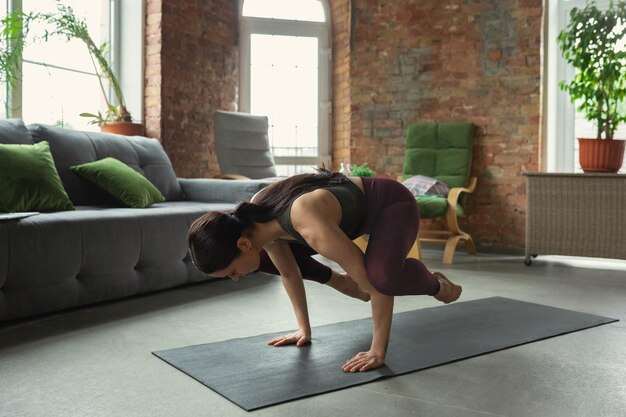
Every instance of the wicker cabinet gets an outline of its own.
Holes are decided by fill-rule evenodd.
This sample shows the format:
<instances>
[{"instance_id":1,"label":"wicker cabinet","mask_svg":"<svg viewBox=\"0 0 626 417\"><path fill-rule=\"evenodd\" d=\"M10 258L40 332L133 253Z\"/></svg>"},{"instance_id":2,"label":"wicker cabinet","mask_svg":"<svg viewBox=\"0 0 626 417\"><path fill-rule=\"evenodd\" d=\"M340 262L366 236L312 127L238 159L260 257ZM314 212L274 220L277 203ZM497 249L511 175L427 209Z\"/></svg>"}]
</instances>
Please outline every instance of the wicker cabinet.
<instances>
[{"instance_id":1,"label":"wicker cabinet","mask_svg":"<svg viewBox=\"0 0 626 417\"><path fill-rule=\"evenodd\" d=\"M526 241L525 246L526 264L531 265L531 257L540 254L565 255L626 259L626 175L614 174L568 174L546 173L526 173L527 185Z\"/></svg>"}]
</instances>

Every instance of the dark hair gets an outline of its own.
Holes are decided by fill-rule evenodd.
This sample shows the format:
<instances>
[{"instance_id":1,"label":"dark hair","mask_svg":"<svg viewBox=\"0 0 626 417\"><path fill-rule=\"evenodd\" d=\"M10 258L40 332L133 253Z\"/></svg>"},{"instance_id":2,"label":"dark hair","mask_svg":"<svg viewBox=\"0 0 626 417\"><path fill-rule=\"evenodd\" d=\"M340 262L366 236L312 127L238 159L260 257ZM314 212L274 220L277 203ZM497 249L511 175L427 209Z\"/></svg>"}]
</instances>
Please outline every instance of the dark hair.
<instances>
[{"instance_id":1,"label":"dark hair","mask_svg":"<svg viewBox=\"0 0 626 417\"><path fill-rule=\"evenodd\" d=\"M230 212L208 212L193 222L188 233L188 244L193 263L202 272L208 274L226 268L241 252L236 243L239 238L252 230L255 223L265 223L276 218L297 198L303 194L334 183L342 183L349 180L342 174L331 172L322 168L316 173L295 175L274 183L265 188L256 196L255 203L245 202L239 203L235 210Z\"/></svg>"}]
</instances>

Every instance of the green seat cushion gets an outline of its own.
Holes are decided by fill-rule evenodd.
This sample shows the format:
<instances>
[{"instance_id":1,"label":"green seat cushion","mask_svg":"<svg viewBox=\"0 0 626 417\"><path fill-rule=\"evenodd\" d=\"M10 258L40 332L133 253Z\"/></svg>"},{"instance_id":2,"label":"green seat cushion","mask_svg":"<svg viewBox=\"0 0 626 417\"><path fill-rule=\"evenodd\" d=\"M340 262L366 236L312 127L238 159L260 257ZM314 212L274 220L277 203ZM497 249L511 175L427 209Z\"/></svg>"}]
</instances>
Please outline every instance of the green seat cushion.
<instances>
[{"instance_id":1,"label":"green seat cushion","mask_svg":"<svg viewBox=\"0 0 626 417\"><path fill-rule=\"evenodd\" d=\"M165 197L161 193L151 182L138 172L124 163L114 158L109 157L100 160L70 167L71 171L88 180L110 194L124 205L128 207L137 208L145 208L157 203L165 201Z\"/></svg>"},{"instance_id":2,"label":"green seat cushion","mask_svg":"<svg viewBox=\"0 0 626 417\"><path fill-rule=\"evenodd\" d=\"M439 217L447 215L446 214L448 204L446 199L448 198L436 196L417 196L416 199L419 207L420 217L426 219ZM457 216L463 216L464 214L463 207L459 204L457 204L456 212Z\"/></svg>"},{"instance_id":3,"label":"green seat cushion","mask_svg":"<svg viewBox=\"0 0 626 417\"><path fill-rule=\"evenodd\" d=\"M36 144L0 144L0 211L16 212L29 211L52 211L73 210L74 206L65 191L55 166L48 142L43 141Z\"/></svg>"}]
</instances>

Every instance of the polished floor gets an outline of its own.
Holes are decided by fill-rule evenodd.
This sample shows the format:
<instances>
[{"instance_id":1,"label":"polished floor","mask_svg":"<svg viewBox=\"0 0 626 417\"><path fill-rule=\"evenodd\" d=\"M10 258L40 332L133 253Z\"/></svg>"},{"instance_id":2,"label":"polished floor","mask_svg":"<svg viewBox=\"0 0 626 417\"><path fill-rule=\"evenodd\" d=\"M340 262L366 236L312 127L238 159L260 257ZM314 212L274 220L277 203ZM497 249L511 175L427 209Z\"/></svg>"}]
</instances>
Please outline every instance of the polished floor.
<instances>
[{"instance_id":1,"label":"polished floor","mask_svg":"<svg viewBox=\"0 0 626 417\"><path fill-rule=\"evenodd\" d=\"M259 274L243 278L238 283L222 280L104 304L29 320L0 325L0 417L135 416L244 416L247 412L153 356L152 351L292 329L294 322L291 306L277 278ZM496 416L577 417L626 416L626 262L539 256L531 267L526 267L521 256L480 255L471 257L458 253L453 266L442 266L438 249L425 250L424 261L432 270L441 270L464 286L463 300L501 296L618 318L619 322L385 380L254 411L253 416L429 416ZM325 286L307 282L310 315L314 326L370 316L369 304L346 297ZM395 312L439 305L433 298L425 297L397 297Z\"/></svg>"}]
</instances>

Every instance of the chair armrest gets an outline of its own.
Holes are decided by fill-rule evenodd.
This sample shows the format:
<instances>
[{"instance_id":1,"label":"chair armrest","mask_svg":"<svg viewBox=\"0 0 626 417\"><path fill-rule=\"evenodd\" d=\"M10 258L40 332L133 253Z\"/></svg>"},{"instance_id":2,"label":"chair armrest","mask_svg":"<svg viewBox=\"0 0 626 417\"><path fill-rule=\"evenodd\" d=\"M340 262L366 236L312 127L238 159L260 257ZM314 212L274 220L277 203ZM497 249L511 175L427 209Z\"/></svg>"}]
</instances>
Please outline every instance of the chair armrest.
<instances>
[{"instance_id":1,"label":"chair armrest","mask_svg":"<svg viewBox=\"0 0 626 417\"><path fill-rule=\"evenodd\" d=\"M459 226L456 212L457 208L458 201L460 194L464 192L471 193L475 190L477 182L477 177L471 177L468 184L467 188L463 187L453 187L449 192L447 201L448 205L446 213L446 217L449 231L457 235L463 234Z\"/></svg>"},{"instance_id":2,"label":"chair armrest","mask_svg":"<svg viewBox=\"0 0 626 417\"><path fill-rule=\"evenodd\" d=\"M193 201L212 203L223 202L235 203L239 201L246 201L251 199L254 194L269 184L266 180L228 180L222 179L200 178L186 179L188 178L178 178L179 183L188 200Z\"/></svg>"},{"instance_id":3,"label":"chair armrest","mask_svg":"<svg viewBox=\"0 0 626 417\"><path fill-rule=\"evenodd\" d=\"M471 177L468 184L467 188L463 187L455 187L451 188L447 199L449 207L453 209L454 212L456 212L456 208L460 194L464 192L471 193L475 190L477 182L477 177Z\"/></svg>"}]
</instances>

